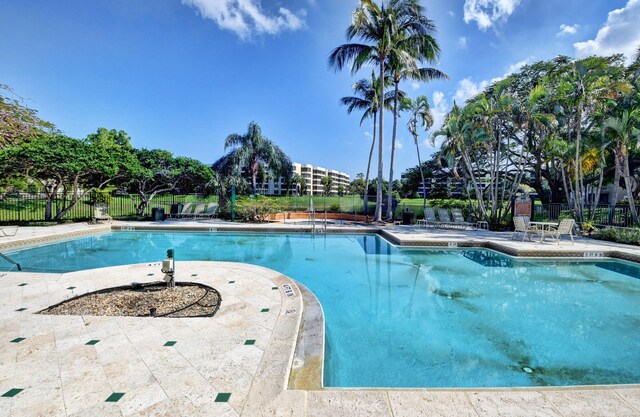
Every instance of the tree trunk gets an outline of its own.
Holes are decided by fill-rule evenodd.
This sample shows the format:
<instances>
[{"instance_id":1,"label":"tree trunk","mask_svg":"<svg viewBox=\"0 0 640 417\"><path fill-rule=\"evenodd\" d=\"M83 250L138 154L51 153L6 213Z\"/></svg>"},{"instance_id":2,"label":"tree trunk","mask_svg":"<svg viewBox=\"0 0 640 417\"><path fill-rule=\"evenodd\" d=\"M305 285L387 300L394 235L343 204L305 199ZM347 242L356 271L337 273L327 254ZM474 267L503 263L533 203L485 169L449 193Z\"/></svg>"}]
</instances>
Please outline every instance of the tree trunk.
<instances>
[{"instance_id":1,"label":"tree trunk","mask_svg":"<svg viewBox=\"0 0 640 417\"><path fill-rule=\"evenodd\" d=\"M394 95L393 118L392 137L392 141L390 163L389 178L387 204L387 211L386 216L388 220L393 220L394 215L392 203L393 199L392 193L393 189L393 172L395 155L395 151L397 131L398 107L398 100L399 80L394 80Z\"/></svg>"},{"instance_id":2,"label":"tree trunk","mask_svg":"<svg viewBox=\"0 0 640 417\"><path fill-rule=\"evenodd\" d=\"M380 101L379 112L380 110L379 125L378 152L378 180L376 198L376 206L374 220L378 222L382 220L382 205L383 193L382 189L383 175L383 153L384 131L384 84L385 68L384 61L385 57L379 57L380 61Z\"/></svg>"},{"instance_id":3,"label":"tree trunk","mask_svg":"<svg viewBox=\"0 0 640 417\"><path fill-rule=\"evenodd\" d=\"M369 179L371 163L375 146L376 140L376 132L378 112L375 110L373 118L373 137L370 150L365 180L363 196L364 206L364 211L368 216L368 193Z\"/></svg>"},{"instance_id":4,"label":"tree trunk","mask_svg":"<svg viewBox=\"0 0 640 417\"><path fill-rule=\"evenodd\" d=\"M633 180L630 173L628 155L625 151L623 158L623 176L628 197L629 205L633 222L634 225L638 225L638 217L636 209L635 204L633 189Z\"/></svg>"},{"instance_id":5,"label":"tree trunk","mask_svg":"<svg viewBox=\"0 0 640 417\"><path fill-rule=\"evenodd\" d=\"M424 213L426 206L426 187L423 169L420 156L419 147L418 137L414 135L414 140L416 147L418 162L418 164L420 172L421 180L423 191L423 213Z\"/></svg>"}]
</instances>

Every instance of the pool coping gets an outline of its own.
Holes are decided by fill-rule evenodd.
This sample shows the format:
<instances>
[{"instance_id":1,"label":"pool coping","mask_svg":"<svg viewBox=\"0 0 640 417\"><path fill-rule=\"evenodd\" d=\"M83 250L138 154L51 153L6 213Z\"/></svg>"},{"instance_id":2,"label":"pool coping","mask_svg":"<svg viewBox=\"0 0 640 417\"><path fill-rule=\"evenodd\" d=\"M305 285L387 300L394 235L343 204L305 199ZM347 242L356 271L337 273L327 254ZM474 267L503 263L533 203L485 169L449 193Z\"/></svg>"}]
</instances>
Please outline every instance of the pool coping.
<instances>
[{"instance_id":1,"label":"pool coping","mask_svg":"<svg viewBox=\"0 0 640 417\"><path fill-rule=\"evenodd\" d=\"M341 234L376 234L394 245L402 247L465 248L484 248L493 250L510 256L532 258L572 258L590 259L611 258L640 263L640 248L637 254L631 253L632 249L618 244L626 250L615 249L581 250L576 250L564 245L552 250L547 248L535 249L522 249L492 240L490 236L473 236L463 239L459 236L451 238L439 238L412 240L403 238L391 229L375 226L342 226L338 227L327 227L326 235ZM54 230L52 234L34 237L12 239L0 242L0 251L18 249L115 231L151 231L202 232L206 233L227 232L254 233L294 233L313 234L313 226L293 225L219 223L194 225L189 223L181 224L174 222L163 224L156 222L127 223L117 222L109 225L89 225L84 229L58 232ZM599 245L599 241L589 241L584 243L595 245ZM421 233L419 229L411 232Z\"/></svg>"}]
</instances>

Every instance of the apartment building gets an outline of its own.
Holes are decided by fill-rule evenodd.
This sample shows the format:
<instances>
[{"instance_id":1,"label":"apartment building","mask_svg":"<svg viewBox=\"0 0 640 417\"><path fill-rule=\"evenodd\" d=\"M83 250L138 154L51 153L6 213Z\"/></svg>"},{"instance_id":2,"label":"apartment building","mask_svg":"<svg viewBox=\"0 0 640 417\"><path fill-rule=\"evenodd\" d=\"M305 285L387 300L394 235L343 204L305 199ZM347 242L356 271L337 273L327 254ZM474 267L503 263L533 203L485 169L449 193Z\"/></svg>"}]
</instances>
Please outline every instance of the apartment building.
<instances>
[{"instance_id":1,"label":"apartment building","mask_svg":"<svg viewBox=\"0 0 640 417\"><path fill-rule=\"evenodd\" d=\"M305 195L324 195L324 187L322 184L322 177L329 176L333 181L331 195L338 195L338 189L341 185L345 190L350 183L350 176L346 173L335 170L331 170L321 167L315 166L308 164L304 164L293 162L293 175L297 174L306 180L306 190ZM284 177L276 179L269 179L259 186L258 193L265 195L286 195L286 183ZM295 194L299 191L296 189L292 189L290 194Z\"/></svg>"}]
</instances>

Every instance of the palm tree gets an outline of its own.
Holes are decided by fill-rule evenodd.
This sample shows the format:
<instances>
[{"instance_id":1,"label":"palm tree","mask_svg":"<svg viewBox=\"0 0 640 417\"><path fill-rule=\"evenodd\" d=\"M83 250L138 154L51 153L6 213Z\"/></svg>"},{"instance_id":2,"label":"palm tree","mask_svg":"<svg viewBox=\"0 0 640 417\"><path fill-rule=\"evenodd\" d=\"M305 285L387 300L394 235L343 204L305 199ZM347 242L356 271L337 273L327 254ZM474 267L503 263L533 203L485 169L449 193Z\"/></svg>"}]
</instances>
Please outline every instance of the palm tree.
<instances>
[{"instance_id":1,"label":"palm tree","mask_svg":"<svg viewBox=\"0 0 640 417\"><path fill-rule=\"evenodd\" d=\"M433 124L433 118L430 109L427 97L425 96L419 96L414 100L408 99L407 107L411 114L407 126L410 133L412 134L416 148L418 161L418 165L420 170L421 179L423 190L423 211L426 205L425 179L419 151L419 141L418 126L421 126L426 132Z\"/></svg>"},{"instance_id":2,"label":"palm tree","mask_svg":"<svg viewBox=\"0 0 640 417\"><path fill-rule=\"evenodd\" d=\"M633 145L637 145L637 141L640 140L640 130L636 127L639 122L640 116L640 110L636 109L632 111L625 110L621 117L611 118L607 119L603 125L603 135L609 133L615 142L614 153L615 166L616 172L621 172L624 180L629 202L629 206L634 224L638 224L638 218L635 206L633 185L634 181L629 166L629 147Z\"/></svg>"},{"instance_id":3,"label":"palm tree","mask_svg":"<svg viewBox=\"0 0 640 417\"><path fill-rule=\"evenodd\" d=\"M385 65L392 46L393 35L404 22L411 22L415 17L417 0L391 0L387 6L377 4L372 0L360 0L360 4L352 14L352 21L347 30L347 36L348 42L358 37L364 43L349 43L336 47L329 56L329 65L340 71L351 62L351 72L356 73L363 65L370 63L378 66L380 80L385 78ZM376 196L376 211L374 217L374 221L381 221L383 167L384 117L384 108L380 106L379 123L378 160L378 184ZM380 97L384 96L384 83L380 83ZM406 30L411 29L408 24Z\"/></svg>"},{"instance_id":4,"label":"palm tree","mask_svg":"<svg viewBox=\"0 0 640 417\"><path fill-rule=\"evenodd\" d=\"M223 176L239 176L244 172L250 176L252 194L256 194L258 176L261 171L268 170L276 177L284 177L288 181L292 172L292 164L290 159L278 146L262 135L261 129L257 123L251 122L248 127L247 133L243 135L237 134L230 134L225 141L225 149L234 148L214 163L213 168Z\"/></svg>"},{"instance_id":5,"label":"palm tree","mask_svg":"<svg viewBox=\"0 0 640 417\"><path fill-rule=\"evenodd\" d=\"M423 62L435 63L439 56L440 48L434 36L436 30L435 24L424 16L424 8L416 2L412 2L412 12L405 21L400 24L394 34L391 48L389 52L387 66L394 85L393 102L393 121L391 155L390 162L388 200L387 209L387 218L392 218L393 214L392 201L393 179L397 133L397 120L401 111L402 93L399 89L400 82L407 79L425 82L433 80L449 79L446 74L434 68L419 68L418 64Z\"/></svg>"},{"instance_id":6,"label":"palm tree","mask_svg":"<svg viewBox=\"0 0 640 417\"><path fill-rule=\"evenodd\" d=\"M368 213L368 200L367 195L369 180L371 163L376 141L376 132L379 103L379 94L380 90L379 83L379 79L375 77L375 74L372 70L371 80L363 79L352 85L354 96L347 96L340 99L341 104L346 105L348 114L350 114L355 110L364 110L360 123L360 127L366 119L373 118L373 125L372 140L367 167L363 199L364 203L364 211ZM385 108L390 109L391 93L385 94ZM388 85L390 80L387 76L384 82Z\"/></svg>"}]
</instances>

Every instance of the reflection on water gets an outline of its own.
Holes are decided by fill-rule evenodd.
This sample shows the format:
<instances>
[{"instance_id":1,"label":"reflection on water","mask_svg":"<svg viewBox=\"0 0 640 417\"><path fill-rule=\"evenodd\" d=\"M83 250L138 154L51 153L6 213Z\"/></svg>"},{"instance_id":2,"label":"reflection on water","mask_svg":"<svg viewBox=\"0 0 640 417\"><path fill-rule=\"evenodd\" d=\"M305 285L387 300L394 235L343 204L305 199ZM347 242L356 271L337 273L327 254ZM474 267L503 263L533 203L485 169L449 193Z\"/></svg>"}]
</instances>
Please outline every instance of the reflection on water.
<instances>
[{"instance_id":1,"label":"reflection on water","mask_svg":"<svg viewBox=\"0 0 640 417\"><path fill-rule=\"evenodd\" d=\"M65 271L162 260L168 248L175 248L177 260L210 260L244 262L272 268L301 282L315 293L324 308L327 329L326 337L325 385L350 387L447 387L567 385L625 383L640 383L640 308L640 270L635 264L613 261L572 261L516 259L485 249L400 249L373 235L301 235L263 234L121 232L69 241L11 253L11 257L31 271Z\"/></svg>"}]
</instances>

